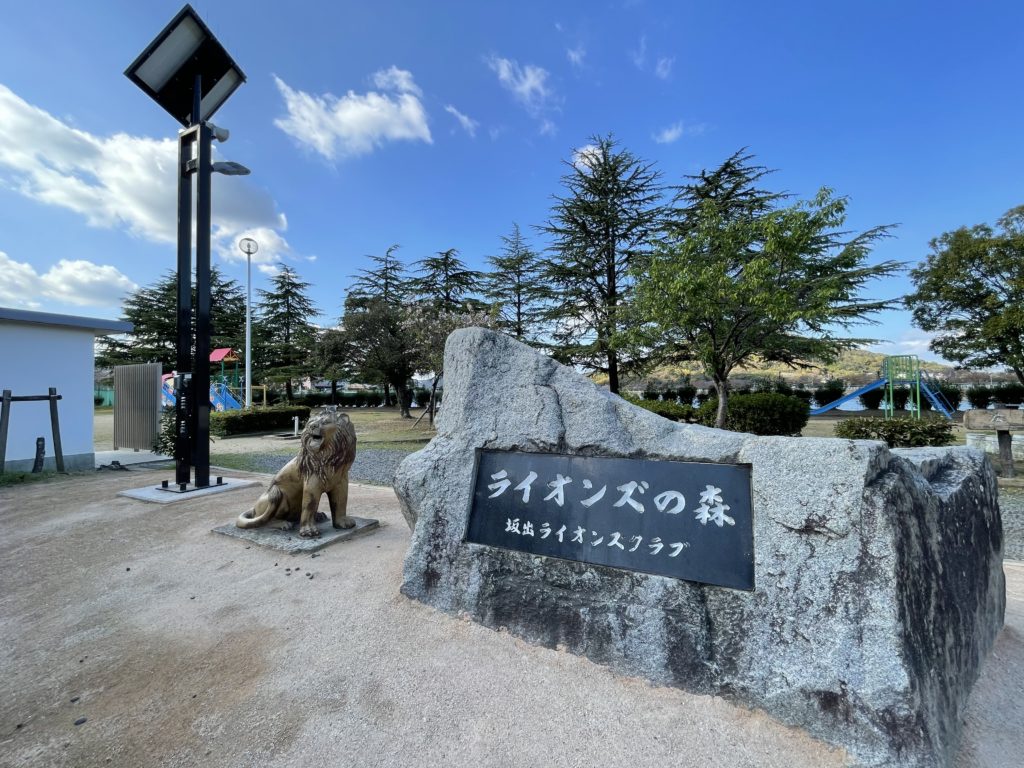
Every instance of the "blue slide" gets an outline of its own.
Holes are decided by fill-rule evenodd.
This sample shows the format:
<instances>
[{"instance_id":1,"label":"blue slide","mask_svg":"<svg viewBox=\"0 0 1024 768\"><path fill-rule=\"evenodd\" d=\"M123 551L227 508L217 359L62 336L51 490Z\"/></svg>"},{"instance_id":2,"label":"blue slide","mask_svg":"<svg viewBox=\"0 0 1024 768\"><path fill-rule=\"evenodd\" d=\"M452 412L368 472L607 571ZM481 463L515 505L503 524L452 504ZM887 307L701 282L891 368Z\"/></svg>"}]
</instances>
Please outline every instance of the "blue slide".
<instances>
[{"instance_id":1,"label":"blue slide","mask_svg":"<svg viewBox=\"0 0 1024 768\"><path fill-rule=\"evenodd\" d=\"M883 378L865 386L830 403L810 411L811 416L820 415L834 408L860 396L860 395L887 385L887 380Z\"/></svg>"}]
</instances>

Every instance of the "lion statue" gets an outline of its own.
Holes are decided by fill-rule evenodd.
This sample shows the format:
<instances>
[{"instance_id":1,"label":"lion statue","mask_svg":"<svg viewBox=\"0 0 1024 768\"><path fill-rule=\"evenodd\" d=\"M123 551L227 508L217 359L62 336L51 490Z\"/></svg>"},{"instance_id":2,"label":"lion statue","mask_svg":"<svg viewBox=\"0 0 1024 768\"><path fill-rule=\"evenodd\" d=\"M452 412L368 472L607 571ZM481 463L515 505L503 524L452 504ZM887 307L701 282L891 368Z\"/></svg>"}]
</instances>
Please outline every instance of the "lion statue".
<instances>
[{"instance_id":1,"label":"lion statue","mask_svg":"<svg viewBox=\"0 0 1024 768\"><path fill-rule=\"evenodd\" d=\"M300 537L313 538L321 536L317 523L327 518L317 511L322 494L327 493L334 528L347 529L354 527L357 522L347 515L348 475L356 454L356 437L354 428L348 416L331 409L312 416L303 429L299 454L288 462L274 477L269 487L259 498L254 507L238 517L235 524L241 529L269 525L289 530L297 522Z\"/></svg>"}]
</instances>

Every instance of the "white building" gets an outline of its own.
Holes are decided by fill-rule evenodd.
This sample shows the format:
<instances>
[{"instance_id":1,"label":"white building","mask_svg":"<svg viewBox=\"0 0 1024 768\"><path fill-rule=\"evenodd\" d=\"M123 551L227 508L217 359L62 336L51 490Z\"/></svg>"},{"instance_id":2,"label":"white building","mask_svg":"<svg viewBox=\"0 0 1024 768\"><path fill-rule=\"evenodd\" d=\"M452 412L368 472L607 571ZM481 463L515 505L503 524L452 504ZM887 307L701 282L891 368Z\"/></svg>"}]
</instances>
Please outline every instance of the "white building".
<instances>
[{"instance_id":1,"label":"white building","mask_svg":"<svg viewBox=\"0 0 1024 768\"><path fill-rule=\"evenodd\" d=\"M7 389L14 396L46 395L51 387L57 390L60 435L66 471L92 469L94 465L93 429L94 345L96 336L131 332L132 325L126 322L38 312L0 307L0 394ZM37 437L44 437L46 442L46 470L55 468L54 450L48 401L11 403L3 471L24 471L32 468Z\"/></svg>"}]
</instances>

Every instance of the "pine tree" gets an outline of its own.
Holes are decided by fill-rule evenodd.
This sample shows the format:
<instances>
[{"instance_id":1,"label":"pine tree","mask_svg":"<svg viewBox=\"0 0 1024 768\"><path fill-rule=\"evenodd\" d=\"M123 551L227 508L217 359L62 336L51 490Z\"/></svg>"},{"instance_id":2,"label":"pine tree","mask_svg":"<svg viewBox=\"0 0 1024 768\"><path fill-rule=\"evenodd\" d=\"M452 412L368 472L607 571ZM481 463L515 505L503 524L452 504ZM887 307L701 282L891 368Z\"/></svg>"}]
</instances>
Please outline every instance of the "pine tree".
<instances>
[{"instance_id":1,"label":"pine tree","mask_svg":"<svg viewBox=\"0 0 1024 768\"><path fill-rule=\"evenodd\" d=\"M425 301L438 310L449 312L456 312L464 310L467 302L471 304L479 304L479 300L473 295L479 291L482 274L469 269L464 262L459 259L457 249L451 248L445 251L438 252L435 256L425 258L417 262L417 275L410 283L411 290L419 300Z\"/></svg>"},{"instance_id":2,"label":"pine tree","mask_svg":"<svg viewBox=\"0 0 1024 768\"><path fill-rule=\"evenodd\" d=\"M271 290L258 290L260 300L256 309L257 320L254 324L254 335L258 340L261 371L269 380L285 382L287 401L293 402L292 380L310 374L314 366L311 361L313 348L317 338L317 328L311 319L319 312L306 293L310 283L303 282L291 267L279 263L278 271L271 279Z\"/></svg>"},{"instance_id":3,"label":"pine tree","mask_svg":"<svg viewBox=\"0 0 1024 768\"><path fill-rule=\"evenodd\" d=\"M546 316L552 323L553 352L560 361L607 373L610 391L618 393L621 373L637 364L617 341L625 327L624 309L632 295L633 278L630 271L643 261L663 217L659 172L624 149L619 150L612 137L593 137L593 144L576 152L573 161L564 161L570 170L561 180L567 192L566 197L556 197L549 222L540 229L552 237L551 257L544 261L543 277L552 289L552 300Z\"/></svg>"},{"instance_id":4,"label":"pine tree","mask_svg":"<svg viewBox=\"0 0 1024 768\"><path fill-rule=\"evenodd\" d=\"M161 362L166 373L177 366L177 274L168 270L153 284L138 289L125 298L122 319L132 323L134 331L125 337L106 337L100 340L100 352L96 364L102 367L145 362ZM211 348L231 347L237 350L244 346L245 298L237 281L225 278L215 266L211 271ZM194 341L195 315L193 311L190 339ZM193 285L191 306L195 307L195 293Z\"/></svg>"},{"instance_id":5,"label":"pine tree","mask_svg":"<svg viewBox=\"0 0 1024 768\"><path fill-rule=\"evenodd\" d=\"M540 261L537 255L528 245L522 235L518 224L513 224L512 234L501 237L503 245L502 255L487 257L492 270L484 275L484 294L493 304L498 327L521 342L535 342L543 333L544 301L551 295L542 282Z\"/></svg>"}]
</instances>

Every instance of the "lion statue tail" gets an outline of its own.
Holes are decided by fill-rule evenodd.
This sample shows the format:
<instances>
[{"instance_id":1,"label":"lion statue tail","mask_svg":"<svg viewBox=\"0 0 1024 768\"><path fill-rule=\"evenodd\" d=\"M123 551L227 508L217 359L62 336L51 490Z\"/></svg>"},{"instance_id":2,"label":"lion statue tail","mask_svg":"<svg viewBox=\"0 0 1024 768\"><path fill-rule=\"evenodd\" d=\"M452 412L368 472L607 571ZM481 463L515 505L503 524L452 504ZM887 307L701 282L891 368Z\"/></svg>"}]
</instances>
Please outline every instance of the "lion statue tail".
<instances>
[{"instance_id":1,"label":"lion statue tail","mask_svg":"<svg viewBox=\"0 0 1024 768\"><path fill-rule=\"evenodd\" d=\"M244 529L253 528L262 526L270 522L276 510L280 508L285 496L279 486L273 484L260 501L264 501L262 514L255 516L255 507L241 514L236 521L236 527Z\"/></svg>"}]
</instances>

